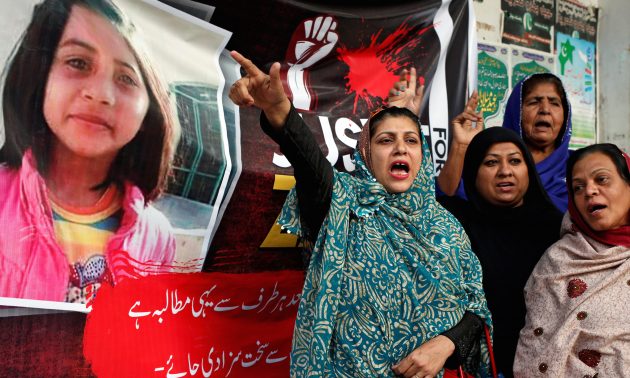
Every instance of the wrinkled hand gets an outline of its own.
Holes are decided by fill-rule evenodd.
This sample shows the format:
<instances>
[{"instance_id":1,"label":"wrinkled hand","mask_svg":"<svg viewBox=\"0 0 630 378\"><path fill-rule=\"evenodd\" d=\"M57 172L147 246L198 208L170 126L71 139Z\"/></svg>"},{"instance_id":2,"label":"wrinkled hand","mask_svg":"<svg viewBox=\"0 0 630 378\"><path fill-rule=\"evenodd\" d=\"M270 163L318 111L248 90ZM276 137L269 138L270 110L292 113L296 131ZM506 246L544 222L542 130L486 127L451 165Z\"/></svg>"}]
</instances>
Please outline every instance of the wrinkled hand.
<instances>
[{"instance_id":1,"label":"wrinkled hand","mask_svg":"<svg viewBox=\"0 0 630 378\"><path fill-rule=\"evenodd\" d=\"M455 351L455 346L451 340L444 336L440 335L426 342L419 347L397 364L392 367L392 370L398 375L406 378L419 377L419 378L434 377L438 374L443 367L447 359Z\"/></svg>"},{"instance_id":2,"label":"wrinkled hand","mask_svg":"<svg viewBox=\"0 0 630 378\"><path fill-rule=\"evenodd\" d=\"M478 134L484 127L484 122L482 112L475 112L478 104L478 95L477 91L474 91L467 103L463 112L457 116L452 120L453 142L462 145L468 145L476 134ZM472 123L476 121L476 126Z\"/></svg>"},{"instance_id":3,"label":"wrinkled hand","mask_svg":"<svg viewBox=\"0 0 630 378\"><path fill-rule=\"evenodd\" d=\"M230 89L229 94L230 99L238 106L255 106L263 110L272 125L278 126L278 123L283 124L285 119L289 112L291 106L282 84L280 77L280 64L276 62L271 67L268 75L261 71L256 65L236 51L232 51L231 55L241 66L245 70L246 75L234 83Z\"/></svg>"},{"instance_id":4,"label":"wrinkled hand","mask_svg":"<svg viewBox=\"0 0 630 378\"><path fill-rule=\"evenodd\" d=\"M422 79L418 84L417 79L416 69L412 67L409 71L404 68L400 75L400 80L396 82L390 90L389 95L387 100L390 106L403 107L408 109L417 115L419 115L424 93L424 84Z\"/></svg>"}]
</instances>

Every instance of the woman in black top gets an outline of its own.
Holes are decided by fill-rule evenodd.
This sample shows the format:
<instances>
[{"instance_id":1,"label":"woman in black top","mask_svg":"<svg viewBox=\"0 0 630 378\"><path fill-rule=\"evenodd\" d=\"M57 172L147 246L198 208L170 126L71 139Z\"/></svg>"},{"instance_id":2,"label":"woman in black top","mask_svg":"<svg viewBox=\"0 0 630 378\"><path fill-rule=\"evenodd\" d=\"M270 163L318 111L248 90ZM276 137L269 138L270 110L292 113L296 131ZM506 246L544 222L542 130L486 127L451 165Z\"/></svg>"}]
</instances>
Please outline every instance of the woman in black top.
<instances>
[{"instance_id":1,"label":"woman in black top","mask_svg":"<svg viewBox=\"0 0 630 378\"><path fill-rule=\"evenodd\" d=\"M468 201L455 197L439 197L440 203L455 215L462 224L471 241L473 251L480 260L483 272L483 284L494 325L494 349L498 370L508 377L512 377L512 366L520 329L524 326L525 312L523 288L535 265L546 249L558 239L562 214L553 205L542 186L531 155L517 134L505 128L494 127L482 131L474 137L466 152L463 173L464 184Z\"/></svg>"}]
</instances>

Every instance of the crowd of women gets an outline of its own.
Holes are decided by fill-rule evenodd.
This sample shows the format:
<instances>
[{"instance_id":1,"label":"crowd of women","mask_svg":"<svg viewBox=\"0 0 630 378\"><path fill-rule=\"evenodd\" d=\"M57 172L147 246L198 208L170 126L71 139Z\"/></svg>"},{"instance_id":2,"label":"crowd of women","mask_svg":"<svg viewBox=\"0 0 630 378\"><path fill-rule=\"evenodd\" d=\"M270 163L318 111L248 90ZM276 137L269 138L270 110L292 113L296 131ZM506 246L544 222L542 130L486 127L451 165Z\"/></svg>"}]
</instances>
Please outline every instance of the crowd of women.
<instances>
[{"instance_id":1,"label":"crowd of women","mask_svg":"<svg viewBox=\"0 0 630 378\"><path fill-rule=\"evenodd\" d=\"M296 185L287 198L279 223L313 244L293 338L291 377L387 377L484 376L621 377L630 372L630 158L613 144L596 144L570 153L571 109L561 81L552 74L533 74L516 85L507 103L503 127L483 129L483 116L476 111L478 96L474 92L464 110L452 121L453 138L448 159L437 180L441 195L436 197L433 163L418 120L424 87L417 85L415 70L404 71L390 92L389 107L376 109L359 135L353 174L333 170L284 91L277 62L267 75L236 51L231 54L247 73L230 88L230 97L237 105L261 108L261 127L279 146L294 168ZM115 282L122 272L112 262L111 251L124 247L134 261L168 265L174 257L174 242L167 219L149 204L159 195L167 179L178 129L169 110L168 95L132 37L133 27L109 0L45 0L35 8L30 24L14 50L4 75L3 109L6 140L0 152L0 217L11 220L0 239L0 296L81 302L103 282Z\"/></svg>"},{"instance_id":2,"label":"crowd of women","mask_svg":"<svg viewBox=\"0 0 630 378\"><path fill-rule=\"evenodd\" d=\"M570 153L571 109L563 85L557 77L547 73L531 75L516 85L508 101L503 127L483 129L483 116L476 112L477 94L473 93L463 112L452 121L453 137L449 157L436 182L443 195L436 198L430 152L420 130L418 117L424 88L416 84L415 70L405 70L390 92L389 107L375 110L360 134L355 158L356 170L351 174L338 172L329 165L310 132L284 93L276 62L267 75L246 58L235 52L231 54L248 74L231 86L230 97L237 105L261 108L261 127L278 144L293 166L297 185L287 198L278 223L314 243L295 328L291 361L291 376L392 377L478 376L531 377L536 376L567 377L624 376L630 369L630 322L627 317L630 300L630 158L613 144L596 144Z\"/></svg>"}]
</instances>

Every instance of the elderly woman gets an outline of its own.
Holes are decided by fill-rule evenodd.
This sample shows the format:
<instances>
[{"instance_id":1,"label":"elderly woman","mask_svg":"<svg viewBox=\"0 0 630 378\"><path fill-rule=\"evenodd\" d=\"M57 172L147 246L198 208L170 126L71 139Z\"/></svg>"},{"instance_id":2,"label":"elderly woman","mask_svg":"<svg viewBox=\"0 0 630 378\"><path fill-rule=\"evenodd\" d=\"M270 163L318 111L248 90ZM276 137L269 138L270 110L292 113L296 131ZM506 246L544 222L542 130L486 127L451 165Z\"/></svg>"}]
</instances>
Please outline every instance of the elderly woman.
<instances>
[{"instance_id":1,"label":"elderly woman","mask_svg":"<svg viewBox=\"0 0 630 378\"><path fill-rule=\"evenodd\" d=\"M355 155L357 169L354 175L335 171L326 160L310 132L285 95L279 75L279 64L272 65L269 77L239 54L233 51L233 56L248 73L231 88L230 97L238 105L254 105L262 109L261 126L278 144L293 166L296 179L296 189L289 194L279 222L291 232L307 232L314 244L295 327L291 357L291 376L382 377L440 377L449 357L456 367L459 362L477 375L487 375L489 360L485 341L478 342L483 323L491 325L481 284L481 268L459 223L435 201L433 189L433 169L427 144L421 136L417 117L406 109L393 108L385 109L372 116L360 136L359 147Z\"/></svg>"},{"instance_id":2,"label":"elderly woman","mask_svg":"<svg viewBox=\"0 0 630 378\"><path fill-rule=\"evenodd\" d=\"M514 367L515 375L521 377L543 376L558 377L627 377L630 370L630 265L630 157L611 144L597 144L576 151L569 159L567 166L567 181L569 193L569 211L562 223L562 238L548 249L535 268L525 287L525 297L527 312L525 327L521 330Z\"/></svg>"},{"instance_id":3,"label":"elderly woman","mask_svg":"<svg viewBox=\"0 0 630 378\"><path fill-rule=\"evenodd\" d=\"M569 153L569 142L572 129L570 107L563 85L559 78L549 73L540 73L530 75L515 86L508 100L502 127L515 131L523 140L532 155L543 186L553 203L562 213L567 210L567 192L565 182L565 166ZM449 150L448 158L439 174L438 181L439 188L448 196L456 195L465 198L464 189L460 183L466 150L473 137L483 129L483 115L474 111L477 107L478 96L475 91L466 105L465 110L452 121L453 138ZM421 87L416 91L415 69L408 73L404 70L401 78L390 91L389 103L393 105L406 107L418 114L422 97Z\"/></svg>"},{"instance_id":4,"label":"elderly woman","mask_svg":"<svg viewBox=\"0 0 630 378\"><path fill-rule=\"evenodd\" d=\"M565 212L567 208L567 188L565 182L565 173L566 162L569 156L569 143L572 131L570 106L562 83L558 77L548 72L530 75L515 86L507 103L503 126L516 132L523 138L536 163L536 169L541 179L543 186L554 204L560 211Z\"/></svg>"},{"instance_id":5,"label":"elderly woman","mask_svg":"<svg viewBox=\"0 0 630 378\"><path fill-rule=\"evenodd\" d=\"M494 343L497 368L507 377L512 376L512 368L519 332L525 322L525 307L522 290L532 270L546 249L558 240L561 215L550 201L541 184L532 158L523 142L516 133L504 128L489 128L475 135L466 152L463 173L468 201L458 197L440 197L439 201L459 219L470 239L473 251L480 261L483 269L483 283L494 325Z\"/></svg>"}]
</instances>

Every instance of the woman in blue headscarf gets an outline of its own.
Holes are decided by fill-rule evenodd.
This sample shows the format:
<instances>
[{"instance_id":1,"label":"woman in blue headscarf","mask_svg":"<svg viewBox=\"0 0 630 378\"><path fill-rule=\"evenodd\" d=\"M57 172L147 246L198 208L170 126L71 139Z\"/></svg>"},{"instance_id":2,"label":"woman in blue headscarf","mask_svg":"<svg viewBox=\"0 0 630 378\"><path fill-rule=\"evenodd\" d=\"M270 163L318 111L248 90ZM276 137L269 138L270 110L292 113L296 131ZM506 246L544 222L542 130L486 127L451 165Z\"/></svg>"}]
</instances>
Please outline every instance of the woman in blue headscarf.
<instances>
[{"instance_id":1,"label":"woman in blue headscarf","mask_svg":"<svg viewBox=\"0 0 630 378\"><path fill-rule=\"evenodd\" d=\"M296 188L290 192L278 222L291 232L307 236L314 243L295 326L291 359L291 377L442 377L444 366L454 367L460 364L478 376L489 375L489 360L486 342L479 338L484 323L490 327L490 318L482 288L480 265L461 226L454 217L438 204L434 196L433 167L427 142L422 138L417 117L407 109L387 108L372 116L361 134L355 158L355 175L335 171L326 160L309 130L284 93L279 75L279 64L274 63L268 76L237 52L231 54L248 73L230 89L230 98L239 106L253 105L262 109L261 126L277 143L294 168Z\"/></svg>"},{"instance_id":2,"label":"woman in blue headscarf","mask_svg":"<svg viewBox=\"0 0 630 378\"><path fill-rule=\"evenodd\" d=\"M523 138L536 163L536 169L541 179L542 184L553 203L562 212L566 211L568 203L568 192L566 182L566 163L569 156L569 143L572 131L570 105L560 79L551 73L540 73L531 75L517 84L508 100L503 123L503 127L513 130Z\"/></svg>"},{"instance_id":3,"label":"woman in blue headscarf","mask_svg":"<svg viewBox=\"0 0 630 378\"><path fill-rule=\"evenodd\" d=\"M544 188L555 206L563 213L567 210L567 193L565 168L569 153L569 143L572 131L570 106L563 85L559 78L550 73L536 73L525 78L514 87L508 100L504 116L503 127L513 130L522 138L533 158ZM456 195L462 198L466 198L461 178L466 150L474 136L483 129L483 115L476 111L479 96L474 92L462 113L452 121L453 138L450 146L448 158L438 176L438 185L444 194L451 196ZM418 115L420 104L416 91L415 72L412 68L410 74L405 70L390 92L389 104L399 106L405 106Z\"/></svg>"}]
</instances>

